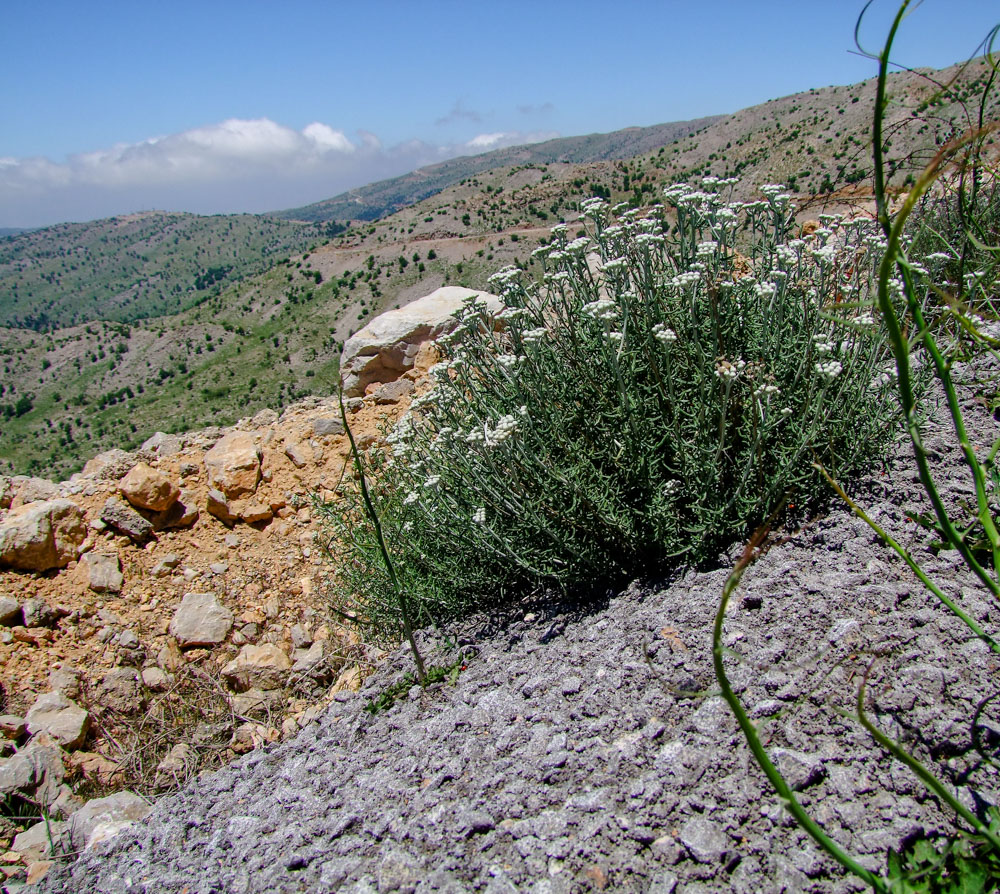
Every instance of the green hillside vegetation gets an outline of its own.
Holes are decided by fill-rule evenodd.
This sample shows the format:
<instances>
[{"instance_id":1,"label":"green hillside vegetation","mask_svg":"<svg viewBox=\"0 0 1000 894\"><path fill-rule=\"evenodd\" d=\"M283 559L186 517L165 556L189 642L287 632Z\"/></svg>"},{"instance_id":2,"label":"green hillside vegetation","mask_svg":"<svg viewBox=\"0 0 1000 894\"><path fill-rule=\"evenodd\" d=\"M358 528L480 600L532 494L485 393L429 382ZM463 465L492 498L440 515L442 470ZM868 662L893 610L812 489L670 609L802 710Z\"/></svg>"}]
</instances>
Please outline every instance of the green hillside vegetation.
<instances>
[{"instance_id":1,"label":"green hillside vegetation","mask_svg":"<svg viewBox=\"0 0 1000 894\"><path fill-rule=\"evenodd\" d=\"M302 250L326 231L321 228L250 215L201 216L179 213L147 212L86 223L63 224L0 239L0 324L42 331L101 319L125 323L176 312L199 302L228 284L268 268L278 257Z\"/></svg>"},{"instance_id":2,"label":"green hillside vegetation","mask_svg":"<svg viewBox=\"0 0 1000 894\"><path fill-rule=\"evenodd\" d=\"M541 271L530 252L549 239L551 226L566 221L572 234L580 230L581 203L594 196L642 208L661 203L663 187L711 176L739 176L734 198L757 199L760 184L786 183L805 219L854 206L873 207L868 144L874 81L851 86L817 89L749 108L635 157L589 162L517 163L468 176L380 220L319 226L250 216L205 218L157 214L49 228L0 243L2 252L27 239L51 278L31 273L45 300L0 280L0 307L8 316L52 331L0 327L0 472L66 476L101 449L135 446L157 430L180 431L230 423L266 407L278 409L307 394L329 394L335 388L337 359L342 342L375 315L449 284L489 289L488 276L514 261L534 276ZM935 98L935 85L919 72L890 76L889 136L890 190L899 193L939 146L969 125L962 102L974 103L985 82L986 66L978 59L965 70L949 94ZM84 249L71 261L73 240L96 250L96 286L88 283ZM196 289L197 278L235 261L246 265ZM156 281L119 274L138 267L161 270ZM116 232L122 237L121 259L112 250ZM958 69L933 73L937 80L952 78ZM81 288L67 291L70 273ZM63 328L51 328L52 320L66 318Z\"/></svg>"}]
</instances>

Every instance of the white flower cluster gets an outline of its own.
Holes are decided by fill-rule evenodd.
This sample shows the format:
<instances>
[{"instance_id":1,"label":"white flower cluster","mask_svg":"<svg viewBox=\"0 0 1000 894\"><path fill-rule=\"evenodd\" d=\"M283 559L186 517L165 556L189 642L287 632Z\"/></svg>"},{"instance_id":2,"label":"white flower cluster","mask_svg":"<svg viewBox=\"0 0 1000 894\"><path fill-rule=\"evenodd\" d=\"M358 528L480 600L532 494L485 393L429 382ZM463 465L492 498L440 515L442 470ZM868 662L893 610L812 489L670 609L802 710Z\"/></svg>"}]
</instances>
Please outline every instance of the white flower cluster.
<instances>
[{"instance_id":1,"label":"white flower cluster","mask_svg":"<svg viewBox=\"0 0 1000 894\"><path fill-rule=\"evenodd\" d=\"M827 360L815 364L815 370L826 382L831 382L841 373L843 368L841 362L834 360Z\"/></svg>"},{"instance_id":2,"label":"white flower cluster","mask_svg":"<svg viewBox=\"0 0 1000 894\"><path fill-rule=\"evenodd\" d=\"M656 323L652 329L652 333L662 344L669 344L677 340L677 334L673 329L663 323Z\"/></svg>"},{"instance_id":3,"label":"white flower cluster","mask_svg":"<svg viewBox=\"0 0 1000 894\"><path fill-rule=\"evenodd\" d=\"M715 375L724 381L732 381L738 378L741 373L746 366L746 362L740 358L733 362L726 359L722 359L716 362Z\"/></svg>"},{"instance_id":4,"label":"white flower cluster","mask_svg":"<svg viewBox=\"0 0 1000 894\"><path fill-rule=\"evenodd\" d=\"M515 433L519 427L519 423L516 417L512 415L505 415L499 419L495 427L490 427L489 423L484 423L482 427L473 429L464 437L467 444L484 443L486 447L491 448L496 447Z\"/></svg>"},{"instance_id":5,"label":"white flower cluster","mask_svg":"<svg viewBox=\"0 0 1000 894\"><path fill-rule=\"evenodd\" d=\"M479 507L473 512L472 520L475 524L484 525L486 521L486 513L484 507Z\"/></svg>"},{"instance_id":6,"label":"white flower cluster","mask_svg":"<svg viewBox=\"0 0 1000 894\"><path fill-rule=\"evenodd\" d=\"M813 336L814 348L819 355L827 355L832 353L836 350L838 346L836 342L832 340L830 335L822 333L818 333Z\"/></svg>"},{"instance_id":7,"label":"white flower cluster","mask_svg":"<svg viewBox=\"0 0 1000 894\"><path fill-rule=\"evenodd\" d=\"M694 285L701 281L702 277L698 271L686 271L677 275L670 280L670 285L679 288L683 288Z\"/></svg>"},{"instance_id":8,"label":"white flower cluster","mask_svg":"<svg viewBox=\"0 0 1000 894\"><path fill-rule=\"evenodd\" d=\"M709 257L714 256L718 248L718 243L714 241L705 241L698 244L696 251L696 255L699 257Z\"/></svg>"},{"instance_id":9,"label":"white flower cluster","mask_svg":"<svg viewBox=\"0 0 1000 894\"><path fill-rule=\"evenodd\" d=\"M628 265L627 259L623 257L610 259L602 264L600 269L604 272L615 272L621 270L626 269Z\"/></svg>"},{"instance_id":10,"label":"white flower cluster","mask_svg":"<svg viewBox=\"0 0 1000 894\"><path fill-rule=\"evenodd\" d=\"M590 245L590 240L586 237L579 237L568 243L565 247L565 251L569 254L584 253Z\"/></svg>"},{"instance_id":11,"label":"white flower cluster","mask_svg":"<svg viewBox=\"0 0 1000 894\"><path fill-rule=\"evenodd\" d=\"M754 284L754 292L760 297L764 298L773 297L777 291L777 285L772 282L758 282Z\"/></svg>"},{"instance_id":12,"label":"white flower cluster","mask_svg":"<svg viewBox=\"0 0 1000 894\"><path fill-rule=\"evenodd\" d=\"M618 309L614 301L608 298L601 298L584 305L582 309L584 313L599 320L612 321L618 318Z\"/></svg>"},{"instance_id":13,"label":"white flower cluster","mask_svg":"<svg viewBox=\"0 0 1000 894\"><path fill-rule=\"evenodd\" d=\"M496 361L502 368L510 370L528 359L523 355L507 354L501 354L496 356Z\"/></svg>"},{"instance_id":14,"label":"white flower cluster","mask_svg":"<svg viewBox=\"0 0 1000 894\"><path fill-rule=\"evenodd\" d=\"M545 327L539 327L524 331L522 334L522 339L527 344L534 344L544 339L548 331Z\"/></svg>"},{"instance_id":15,"label":"white flower cluster","mask_svg":"<svg viewBox=\"0 0 1000 894\"><path fill-rule=\"evenodd\" d=\"M759 385L754 391L754 396L759 398L779 394L780 390L777 385L770 383Z\"/></svg>"},{"instance_id":16,"label":"white flower cluster","mask_svg":"<svg viewBox=\"0 0 1000 894\"><path fill-rule=\"evenodd\" d=\"M605 202L600 197L593 197L593 198L583 201L580 206L582 213L584 217L598 218L602 216L607 206Z\"/></svg>"}]
</instances>

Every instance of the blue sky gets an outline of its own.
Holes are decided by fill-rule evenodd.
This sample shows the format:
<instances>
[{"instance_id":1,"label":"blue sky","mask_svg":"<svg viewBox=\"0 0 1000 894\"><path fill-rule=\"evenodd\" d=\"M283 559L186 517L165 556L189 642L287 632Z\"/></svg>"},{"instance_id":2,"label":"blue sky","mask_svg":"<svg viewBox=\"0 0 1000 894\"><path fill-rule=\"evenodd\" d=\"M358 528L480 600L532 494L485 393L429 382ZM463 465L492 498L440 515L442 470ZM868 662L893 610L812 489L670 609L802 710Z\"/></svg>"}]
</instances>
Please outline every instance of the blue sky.
<instances>
[{"instance_id":1,"label":"blue sky","mask_svg":"<svg viewBox=\"0 0 1000 894\"><path fill-rule=\"evenodd\" d=\"M170 3L89 1L7 0L0 32L0 226L32 226L156 207L201 212L258 211L294 206L455 154L551 136L596 132L726 112L814 86L850 83L873 75L874 63L851 53L859 2L624 1L616 2L391 2L176 0ZM904 64L941 67L968 56L1000 15L1000 3L986 0L925 0L904 25L895 58ZM879 46L896 4L876 0L862 34L873 49Z\"/></svg>"}]
</instances>

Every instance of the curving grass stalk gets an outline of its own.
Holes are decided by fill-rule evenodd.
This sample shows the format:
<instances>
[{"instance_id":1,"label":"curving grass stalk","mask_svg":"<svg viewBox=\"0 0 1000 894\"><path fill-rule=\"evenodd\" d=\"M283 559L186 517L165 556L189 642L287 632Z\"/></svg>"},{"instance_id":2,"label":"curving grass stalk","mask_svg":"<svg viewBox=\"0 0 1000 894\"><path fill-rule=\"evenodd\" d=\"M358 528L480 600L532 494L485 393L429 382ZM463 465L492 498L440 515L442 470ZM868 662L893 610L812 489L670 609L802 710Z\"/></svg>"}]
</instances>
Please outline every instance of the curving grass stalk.
<instances>
[{"instance_id":1,"label":"curving grass stalk","mask_svg":"<svg viewBox=\"0 0 1000 894\"><path fill-rule=\"evenodd\" d=\"M352 456L359 476L360 489L365 511L376 533L380 553L398 602L405 635L411 650L417 670L419 682L423 683L427 675L422 657L415 640L408 601L396 575L395 568L386 545L379 516L370 497L365 474L359 451L351 428L347 419L343 396L342 383L338 391L339 405L342 422L350 443Z\"/></svg>"},{"instance_id":2,"label":"curving grass stalk","mask_svg":"<svg viewBox=\"0 0 1000 894\"><path fill-rule=\"evenodd\" d=\"M787 809L799 824L821 848L849 871L877 891L889 893L891 889L884 880L864 867L825 833L821 826L812 819L798 801L784 777L769 757L757 733L756 727L750 719L732 688L725 671L722 638L724 619L731 596L739 584L745 570L754 560L756 552L766 539L767 527L758 530L750 541L724 585L713 629L713 664L722 695L732 710L753 755Z\"/></svg>"}]
</instances>

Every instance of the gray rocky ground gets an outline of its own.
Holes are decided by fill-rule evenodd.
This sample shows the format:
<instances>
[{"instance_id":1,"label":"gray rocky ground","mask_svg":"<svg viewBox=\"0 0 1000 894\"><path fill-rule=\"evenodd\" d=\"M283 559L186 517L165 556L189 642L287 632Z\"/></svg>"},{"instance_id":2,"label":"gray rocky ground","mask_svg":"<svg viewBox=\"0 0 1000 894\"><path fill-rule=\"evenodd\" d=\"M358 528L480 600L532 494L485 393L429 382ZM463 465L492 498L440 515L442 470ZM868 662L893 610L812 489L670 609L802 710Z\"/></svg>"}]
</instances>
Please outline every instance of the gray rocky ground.
<instances>
[{"instance_id":1,"label":"gray rocky ground","mask_svg":"<svg viewBox=\"0 0 1000 894\"><path fill-rule=\"evenodd\" d=\"M515 618L468 628L458 635L469 657L456 682L412 691L392 708L372 718L363 706L409 667L401 649L357 693L341 692L328 712L290 741L255 752L159 801L150 818L76 860L53 867L38 889L51 892L154 892L471 891L836 892L861 890L791 822L754 762L726 704L714 694L710 629L728 568L686 572L664 583L637 582L590 610L529 607ZM983 698L994 694L999 660L945 612L859 520L835 505L776 546L748 570L725 624L731 677L777 762L816 819L873 869L884 866L884 851L915 832L948 828L948 817L909 771L877 748L859 725L839 712L852 710L860 676L875 655L870 704L881 725L937 764L971 804L970 778L982 799L997 802L998 779L971 746L973 713ZM903 508L923 505L911 463L903 456L864 482L860 493L877 518L915 546L945 588L993 630L1000 613L950 555L929 553L924 532L903 519ZM928 439L953 501L963 493L957 452L947 450L938 427ZM979 718L980 738L990 750L1000 741L1000 718L991 703ZM998 427L982 412L973 423L974 440L987 450Z\"/></svg>"}]
</instances>

